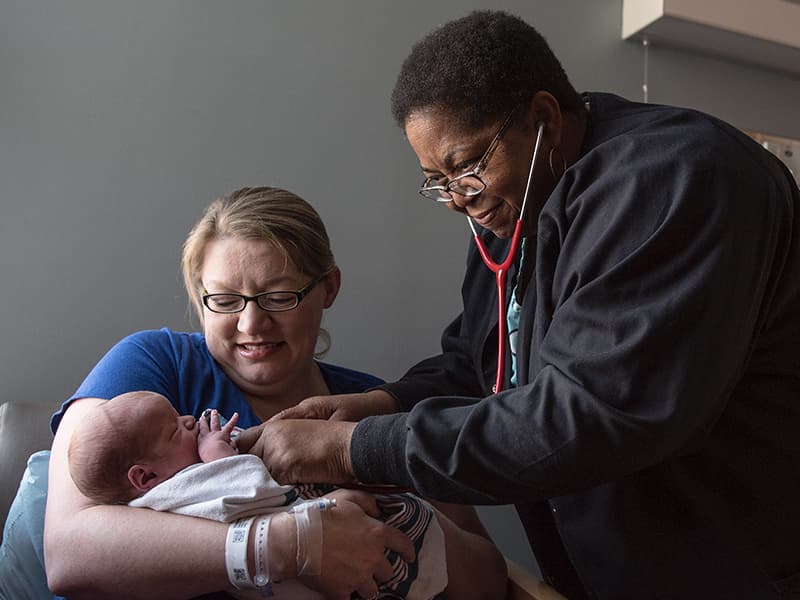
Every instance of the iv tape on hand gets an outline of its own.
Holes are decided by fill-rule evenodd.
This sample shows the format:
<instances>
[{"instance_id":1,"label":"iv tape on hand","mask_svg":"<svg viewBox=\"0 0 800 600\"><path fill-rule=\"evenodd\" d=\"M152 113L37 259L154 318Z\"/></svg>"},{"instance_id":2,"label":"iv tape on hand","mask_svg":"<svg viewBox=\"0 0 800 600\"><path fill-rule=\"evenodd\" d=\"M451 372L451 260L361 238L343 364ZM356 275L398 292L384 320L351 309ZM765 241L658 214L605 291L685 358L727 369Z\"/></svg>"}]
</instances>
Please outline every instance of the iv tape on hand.
<instances>
[{"instance_id":1,"label":"iv tape on hand","mask_svg":"<svg viewBox=\"0 0 800 600\"><path fill-rule=\"evenodd\" d=\"M328 510L336 506L336 499L320 498L302 503L293 507L290 512L295 513L297 542L297 553L296 558L298 575L317 575L321 574L323 537L323 531L320 511Z\"/></svg>"}]
</instances>

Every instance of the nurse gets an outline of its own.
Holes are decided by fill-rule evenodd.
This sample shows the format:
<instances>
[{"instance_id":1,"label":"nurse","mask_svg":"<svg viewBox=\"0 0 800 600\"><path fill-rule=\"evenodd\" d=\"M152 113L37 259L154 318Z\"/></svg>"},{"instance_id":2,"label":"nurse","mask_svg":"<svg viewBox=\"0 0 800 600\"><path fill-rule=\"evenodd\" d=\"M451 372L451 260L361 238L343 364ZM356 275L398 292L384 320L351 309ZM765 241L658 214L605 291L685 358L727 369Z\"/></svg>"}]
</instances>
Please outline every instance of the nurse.
<instances>
[{"instance_id":1,"label":"nurse","mask_svg":"<svg viewBox=\"0 0 800 600\"><path fill-rule=\"evenodd\" d=\"M546 581L571 599L797 597L800 567L800 297L800 197L789 171L776 159L732 126L697 111L631 102L606 93L577 93L543 37L528 24L504 12L479 11L439 27L416 44L403 64L392 97L392 111L419 160L423 180L418 193L469 219L477 235L469 250L461 314L444 330L441 354L419 362L398 381L361 394L310 398L243 436L279 480L381 483L412 487L422 495L458 503L515 504ZM481 244L495 263L512 256L502 306L508 324L498 323L496 277L481 257ZM521 219L520 248L513 252L514 231ZM498 374L498 347L508 356Z\"/></svg>"}]
</instances>

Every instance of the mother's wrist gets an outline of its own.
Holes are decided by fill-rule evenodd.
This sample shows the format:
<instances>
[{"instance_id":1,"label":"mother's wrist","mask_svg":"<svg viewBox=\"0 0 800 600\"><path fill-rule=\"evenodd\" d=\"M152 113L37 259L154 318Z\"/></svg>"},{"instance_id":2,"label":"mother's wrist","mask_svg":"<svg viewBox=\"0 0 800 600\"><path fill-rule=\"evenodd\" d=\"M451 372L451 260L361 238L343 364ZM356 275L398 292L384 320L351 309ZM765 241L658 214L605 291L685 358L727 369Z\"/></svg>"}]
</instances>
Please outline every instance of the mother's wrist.
<instances>
[{"instance_id":1,"label":"mother's wrist","mask_svg":"<svg viewBox=\"0 0 800 600\"><path fill-rule=\"evenodd\" d=\"M263 596L272 596L272 583L297 577L298 567L296 525L294 515L286 513L279 513L239 519L229 525L225 545L225 562L228 578L233 587L241 590L258 589Z\"/></svg>"},{"instance_id":2,"label":"mother's wrist","mask_svg":"<svg viewBox=\"0 0 800 600\"><path fill-rule=\"evenodd\" d=\"M289 513L280 513L274 515L270 522L269 537L269 569L272 581L280 581L297 577L297 542L296 525L294 515Z\"/></svg>"}]
</instances>

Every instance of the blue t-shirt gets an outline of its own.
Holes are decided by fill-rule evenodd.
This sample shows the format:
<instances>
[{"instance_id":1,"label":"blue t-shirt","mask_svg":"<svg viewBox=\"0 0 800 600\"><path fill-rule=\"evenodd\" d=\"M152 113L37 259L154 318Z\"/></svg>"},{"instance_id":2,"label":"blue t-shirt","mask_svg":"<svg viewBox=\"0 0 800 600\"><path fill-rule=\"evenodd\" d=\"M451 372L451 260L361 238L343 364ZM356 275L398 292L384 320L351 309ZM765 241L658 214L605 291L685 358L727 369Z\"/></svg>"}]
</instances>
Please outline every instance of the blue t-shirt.
<instances>
[{"instance_id":1,"label":"blue t-shirt","mask_svg":"<svg viewBox=\"0 0 800 600\"><path fill-rule=\"evenodd\" d=\"M164 395L181 415L191 414L198 418L205 408L214 407L224 416L239 412L238 426L246 428L260 423L240 389L231 381L210 353L202 334L177 332L165 328L135 333L118 342L95 366L75 393L51 419L51 430L55 432L66 409L72 401L83 397L110 398L130 391L151 391ZM331 394L358 393L381 384L384 380L365 373L320 362L319 367Z\"/></svg>"},{"instance_id":2,"label":"blue t-shirt","mask_svg":"<svg viewBox=\"0 0 800 600\"><path fill-rule=\"evenodd\" d=\"M208 351L204 336L198 333L175 332L165 328L135 333L118 342L97 364L76 391L51 418L51 428L54 434L66 409L73 400L86 397L110 399L120 394L133 391L152 391L164 395L180 414L192 414L198 418L205 408L214 407L224 416L239 412L238 426L245 428L261 422L250 407L240 389L231 381ZM383 383L381 379L365 373L325 363L317 362L331 394L354 393L365 391ZM34 516L35 525L20 532L27 548L37 555L39 565L29 565L34 572L25 584L32 590L34 583L46 589L43 561L42 541L44 516L44 500ZM42 498L46 492L46 478L49 453L43 453L43 458L36 466L43 477ZM4 550L10 550L12 545L9 534L3 542ZM4 566L19 574L9 559ZM20 508L24 505L23 498L15 501ZM21 542L15 540L14 545L22 546Z\"/></svg>"}]
</instances>

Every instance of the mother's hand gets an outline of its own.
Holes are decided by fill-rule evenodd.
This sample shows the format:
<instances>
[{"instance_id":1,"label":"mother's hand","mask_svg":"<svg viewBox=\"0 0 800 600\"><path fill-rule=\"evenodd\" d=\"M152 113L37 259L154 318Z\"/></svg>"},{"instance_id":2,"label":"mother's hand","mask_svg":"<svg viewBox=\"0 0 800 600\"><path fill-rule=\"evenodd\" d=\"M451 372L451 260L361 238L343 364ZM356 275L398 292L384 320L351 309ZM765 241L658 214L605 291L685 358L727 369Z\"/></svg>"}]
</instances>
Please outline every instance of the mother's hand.
<instances>
[{"instance_id":1,"label":"mother's hand","mask_svg":"<svg viewBox=\"0 0 800 600\"><path fill-rule=\"evenodd\" d=\"M328 396L315 396L307 398L296 405L286 409L274 415L269 421L288 419L326 419L342 421L358 421L368 416L397 412L396 400L384 390L373 390L365 393L343 394Z\"/></svg>"},{"instance_id":2,"label":"mother's hand","mask_svg":"<svg viewBox=\"0 0 800 600\"><path fill-rule=\"evenodd\" d=\"M337 498L337 506L322 513L323 530L322 567L320 576L300 578L304 583L337 600L349 600L351 591L356 591L362 597L369 598L378 594L378 584L389 580L393 574L391 564L385 556L385 548L393 550L409 563L415 560L413 544L409 538L397 529L375 519L379 514L374 498L366 493L349 490L338 490L328 495Z\"/></svg>"},{"instance_id":3,"label":"mother's hand","mask_svg":"<svg viewBox=\"0 0 800 600\"><path fill-rule=\"evenodd\" d=\"M356 424L352 422L304 419L271 421L242 431L237 438L237 446L240 452L247 452L260 457L275 480L283 484L306 483L310 482L339 484L355 482L349 451L351 437Z\"/></svg>"}]
</instances>

